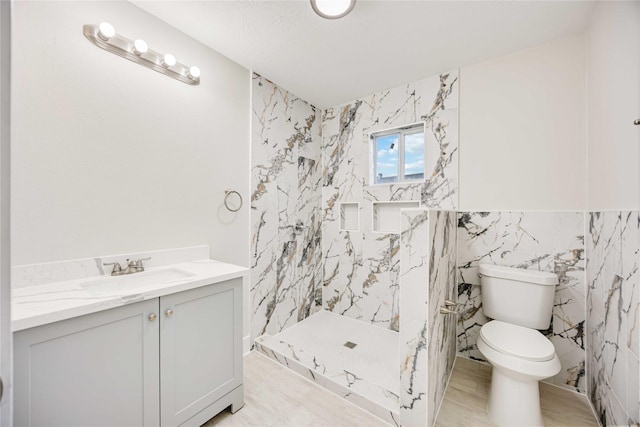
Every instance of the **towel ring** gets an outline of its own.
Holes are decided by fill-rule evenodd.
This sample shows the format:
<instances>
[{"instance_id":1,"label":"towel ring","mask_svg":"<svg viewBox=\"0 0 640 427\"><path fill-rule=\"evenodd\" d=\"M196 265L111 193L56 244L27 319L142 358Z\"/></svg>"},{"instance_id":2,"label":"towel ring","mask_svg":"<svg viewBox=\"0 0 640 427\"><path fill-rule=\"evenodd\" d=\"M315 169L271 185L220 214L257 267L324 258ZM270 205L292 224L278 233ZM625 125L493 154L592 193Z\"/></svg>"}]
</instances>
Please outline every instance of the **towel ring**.
<instances>
[{"instance_id":1,"label":"towel ring","mask_svg":"<svg viewBox=\"0 0 640 427\"><path fill-rule=\"evenodd\" d=\"M227 209L232 212L236 212L240 210L242 206L243 202L242 196L237 191L233 190L225 190L225 193L224 204ZM237 195L237 196L239 200L239 206L235 209L231 208L228 203L229 197L233 194Z\"/></svg>"}]
</instances>

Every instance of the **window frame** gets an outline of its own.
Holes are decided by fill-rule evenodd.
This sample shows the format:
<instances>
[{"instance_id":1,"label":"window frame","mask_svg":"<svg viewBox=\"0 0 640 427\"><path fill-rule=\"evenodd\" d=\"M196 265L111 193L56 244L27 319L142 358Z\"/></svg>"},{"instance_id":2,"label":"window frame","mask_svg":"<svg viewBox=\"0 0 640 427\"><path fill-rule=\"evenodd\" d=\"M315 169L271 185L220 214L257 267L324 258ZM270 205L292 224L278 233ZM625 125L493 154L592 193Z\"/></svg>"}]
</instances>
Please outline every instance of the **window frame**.
<instances>
[{"instance_id":1,"label":"window frame","mask_svg":"<svg viewBox=\"0 0 640 427\"><path fill-rule=\"evenodd\" d=\"M405 152L405 136L421 133L423 134L423 158L426 163L426 123L422 121L369 133L370 159L372 167L370 169L370 185L376 185L407 184L420 182L424 182L426 170L423 170L423 179L406 179L405 172L405 165L406 161ZM396 181L387 183L381 182L377 182L377 138L385 137L398 134L398 172Z\"/></svg>"}]
</instances>

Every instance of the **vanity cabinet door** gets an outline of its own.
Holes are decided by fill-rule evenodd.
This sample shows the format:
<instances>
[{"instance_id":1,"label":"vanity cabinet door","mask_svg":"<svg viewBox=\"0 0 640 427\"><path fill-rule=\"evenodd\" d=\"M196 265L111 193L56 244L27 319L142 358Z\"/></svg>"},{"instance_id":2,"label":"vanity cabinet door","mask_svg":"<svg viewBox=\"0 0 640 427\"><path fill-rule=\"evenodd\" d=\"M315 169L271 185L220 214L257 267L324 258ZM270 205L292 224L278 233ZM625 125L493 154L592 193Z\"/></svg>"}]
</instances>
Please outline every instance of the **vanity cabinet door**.
<instances>
[{"instance_id":1,"label":"vanity cabinet door","mask_svg":"<svg viewBox=\"0 0 640 427\"><path fill-rule=\"evenodd\" d=\"M224 408L216 409L212 406L219 398L242 385L242 279L238 278L212 285L166 296L160 298L161 317L160 328L161 362L161 427L171 427L183 424L190 425L200 425Z\"/></svg>"},{"instance_id":2,"label":"vanity cabinet door","mask_svg":"<svg viewBox=\"0 0 640 427\"><path fill-rule=\"evenodd\" d=\"M14 333L14 419L16 427L27 426L67 427L78 426L150 426L159 426L159 352L158 318L158 299L154 299Z\"/></svg>"}]
</instances>

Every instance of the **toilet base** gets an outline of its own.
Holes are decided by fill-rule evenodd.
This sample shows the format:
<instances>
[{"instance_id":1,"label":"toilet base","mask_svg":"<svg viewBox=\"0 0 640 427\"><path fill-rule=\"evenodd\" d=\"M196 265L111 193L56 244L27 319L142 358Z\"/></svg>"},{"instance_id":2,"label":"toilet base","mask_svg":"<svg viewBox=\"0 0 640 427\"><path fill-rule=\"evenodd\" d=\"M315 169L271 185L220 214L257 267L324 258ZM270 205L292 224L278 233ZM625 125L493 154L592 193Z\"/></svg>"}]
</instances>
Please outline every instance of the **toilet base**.
<instances>
[{"instance_id":1,"label":"toilet base","mask_svg":"<svg viewBox=\"0 0 640 427\"><path fill-rule=\"evenodd\" d=\"M501 427L512 426L544 426L544 422L542 416L540 407L539 384L538 380L528 381L522 381L514 379L501 372L494 365L493 369L490 394L488 401L487 409L489 417L496 425Z\"/></svg>"}]
</instances>

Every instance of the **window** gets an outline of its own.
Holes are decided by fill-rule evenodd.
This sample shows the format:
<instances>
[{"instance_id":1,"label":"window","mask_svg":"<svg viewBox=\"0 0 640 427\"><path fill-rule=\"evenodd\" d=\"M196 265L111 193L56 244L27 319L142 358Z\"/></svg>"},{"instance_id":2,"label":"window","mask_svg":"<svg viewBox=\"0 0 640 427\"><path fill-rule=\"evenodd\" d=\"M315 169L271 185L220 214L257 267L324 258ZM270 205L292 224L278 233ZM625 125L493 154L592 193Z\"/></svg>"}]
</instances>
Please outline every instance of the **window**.
<instances>
[{"instance_id":1,"label":"window","mask_svg":"<svg viewBox=\"0 0 640 427\"><path fill-rule=\"evenodd\" d=\"M372 183L380 184L419 181L424 179L424 123L412 125L370 134L373 155L372 168Z\"/></svg>"}]
</instances>

